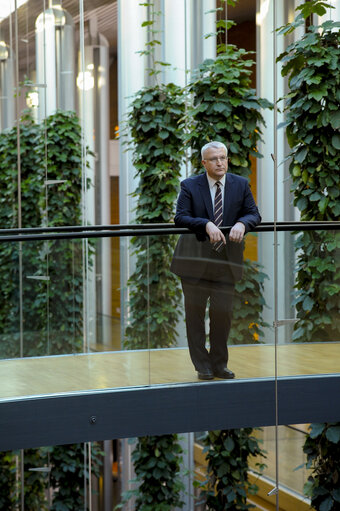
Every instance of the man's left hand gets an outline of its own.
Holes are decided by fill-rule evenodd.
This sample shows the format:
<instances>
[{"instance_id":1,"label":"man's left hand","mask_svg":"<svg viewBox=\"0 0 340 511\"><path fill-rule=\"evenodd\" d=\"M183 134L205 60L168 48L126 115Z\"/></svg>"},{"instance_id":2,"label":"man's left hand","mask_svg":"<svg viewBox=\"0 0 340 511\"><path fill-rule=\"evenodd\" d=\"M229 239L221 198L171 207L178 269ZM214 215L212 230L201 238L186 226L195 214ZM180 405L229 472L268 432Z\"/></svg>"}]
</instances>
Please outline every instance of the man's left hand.
<instances>
[{"instance_id":1,"label":"man's left hand","mask_svg":"<svg viewBox=\"0 0 340 511\"><path fill-rule=\"evenodd\" d=\"M243 239L245 231L245 225L241 222L237 222L232 228L230 231L229 236L229 240L234 242L241 243Z\"/></svg>"}]
</instances>

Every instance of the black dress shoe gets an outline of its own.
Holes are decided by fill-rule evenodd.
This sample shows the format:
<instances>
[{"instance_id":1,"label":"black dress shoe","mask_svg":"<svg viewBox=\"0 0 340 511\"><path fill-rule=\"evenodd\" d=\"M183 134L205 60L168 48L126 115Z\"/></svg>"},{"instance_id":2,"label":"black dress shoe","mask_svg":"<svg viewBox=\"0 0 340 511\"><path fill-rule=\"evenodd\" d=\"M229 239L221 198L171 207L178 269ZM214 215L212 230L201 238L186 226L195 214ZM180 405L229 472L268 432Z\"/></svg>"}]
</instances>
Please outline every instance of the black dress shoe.
<instances>
[{"instance_id":1,"label":"black dress shoe","mask_svg":"<svg viewBox=\"0 0 340 511\"><path fill-rule=\"evenodd\" d=\"M203 380L210 380L214 378L214 374L209 370L208 370L204 372L199 372L198 370L197 375L198 379Z\"/></svg>"},{"instance_id":2,"label":"black dress shoe","mask_svg":"<svg viewBox=\"0 0 340 511\"><path fill-rule=\"evenodd\" d=\"M230 370L231 369L226 368L222 368L222 369L214 371L214 376L223 379L232 379L235 377L235 373Z\"/></svg>"}]
</instances>

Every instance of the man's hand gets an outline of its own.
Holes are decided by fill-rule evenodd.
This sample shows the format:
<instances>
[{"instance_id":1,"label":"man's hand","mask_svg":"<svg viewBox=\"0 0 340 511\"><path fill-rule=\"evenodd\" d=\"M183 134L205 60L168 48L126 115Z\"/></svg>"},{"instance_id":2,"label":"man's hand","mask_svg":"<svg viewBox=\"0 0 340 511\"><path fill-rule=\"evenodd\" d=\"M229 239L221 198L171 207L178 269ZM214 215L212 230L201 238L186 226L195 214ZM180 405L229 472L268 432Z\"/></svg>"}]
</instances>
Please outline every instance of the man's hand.
<instances>
[{"instance_id":1,"label":"man's hand","mask_svg":"<svg viewBox=\"0 0 340 511\"><path fill-rule=\"evenodd\" d=\"M210 241L210 243L214 244L215 243L221 241L225 244L226 244L226 240L224 235L221 231L213 222L209 221L206 225L206 231L209 237Z\"/></svg>"},{"instance_id":2,"label":"man's hand","mask_svg":"<svg viewBox=\"0 0 340 511\"><path fill-rule=\"evenodd\" d=\"M229 236L229 240L234 242L241 243L243 239L245 231L245 225L241 222L237 222L232 228L230 231Z\"/></svg>"}]
</instances>

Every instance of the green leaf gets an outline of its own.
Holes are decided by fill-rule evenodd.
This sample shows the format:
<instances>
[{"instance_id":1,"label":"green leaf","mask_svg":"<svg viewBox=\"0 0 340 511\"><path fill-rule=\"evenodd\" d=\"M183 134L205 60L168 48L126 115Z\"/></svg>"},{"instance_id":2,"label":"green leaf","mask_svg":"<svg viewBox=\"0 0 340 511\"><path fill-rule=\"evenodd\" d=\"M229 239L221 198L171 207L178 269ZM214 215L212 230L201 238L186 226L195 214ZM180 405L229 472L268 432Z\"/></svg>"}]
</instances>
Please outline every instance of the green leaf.
<instances>
[{"instance_id":1,"label":"green leaf","mask_svg":"<svg viewBox=\"0 0 340 511\"><path fill-rule=\"evenodd\" d=\"M301 211L305 210L308 206L308 199L305 197L301 197L296 201L296 205L300 211Z\"/></svg>"},{"instance_id":2,"label":"green leaf","mask_svg":"<svg viewBox=\"0 0 340 511\"><path fill-rule=\"evenodd\" d=\"M323 500L319 507L319 511L331 511L333 507L333 501L332 497L328 496L327 498Z\"/></svg>"},{"instance_id":3,"label":"green leaf","mask_svg":"<svg viewBox=\"0 0 340 511\"><path fill-rule=\"evenodd\" d=\"M230 452L232 451L235 445L235 444L232 438L228 436L225 440L224 442L224 446L227 451Z\"/></svg>"},{"instance_id":4,"label":"green leaf","mask_svg":"<svg viewBox=\"0 0 340 511\"><path fill-rule=\"evenodd\" d=\"M304 160L308 152L308 148L306 147L302 147L304 148L299 149L295 155L293 159L299 163L302 163Z\"/></svg>"},{"instance_id":5,"label":"green leaf","mask_svg":"<svg viewBox=\"0 0 340 511\"><path fill-rule=\"evenodd\" d=\"M321 435L323 432L326 426L325 424L321 423L312 423L311 426L311 430L309 434L309 436L313 439L314 439Z\"/></svg>"},{"instance_id":6,"label":"green leaf","mask_svg":"<svg viewBox=\"0 0 340 511\"><path fill-rule=\"evenodd\" d=\"M340 441L340 426L332 426L334 427L329 427L326 431L326 438L331 442L336 444L337 443Z\"/></svg>"},{"instance_id":7,"label":"green leaf","mask_svg":"<svg viewBox=\"0 0 340 511\"><path fill-rule=\"evenodd\" d=\"M226 105L224 103L220 102L213 104L213 110L220 113L224 112L226 109Z\"/></svg>"},{"instance_id":8,"label":"green leaf","mask_svg":"<svg viewBox=\"0 0 340 511\"><path fill-rule=\"evenodd\" d=\"M340 502L340 488L336 488L336 489L332 491L332 494L333 498L336 502Z\"/></svg>"},{"instance_id":9,"label":"green leaf","mask_svg":"<svg viewBox=\"0 0 340 511\"><path fill-rule=\"evenodd\" d=\"M331 124L334 129L340 129L340 110L336 110L338 111L332 111L334 112L330 113L330 120Z\"/></svg>"},{"instance_id":10,"label":"green leaf","mask_svg":"<svg viewBox=\"0 0 340 511\"><path fill-rule=\"evenodd\" d=\"M319 201L318 205L319 211L323 214L324 214L327 208L329 202L329 198L324 196L323 196L321 200Z\"/></svg>"},{"instance_id":11,"label":"green leaf","mask_svg":"<svg viewBox=\"0 0 340 511\"><path fill-rule=\"evenodd\" d=\"M310 201L318 201L322 198L323 198L322 194L318 192L313 192L310 196L310 198L309 196Z\"/></svg>"},{"instance_id":12,"label":"green leaf","mask_svg":"<svg viewBox=\"0 0 340 511\"><path fill-rule=\"evenodd\" d=\"M320 87L320 88L312 90L308 94L308 98L312 98L318 101L320 101L327 93L327 85L324 85Z\"/></svg>"},{"instance_id":13,"label":"green leaf","mask_svg":"<svg viewBox=\"0 0 340 511\"><path fill-rule=\"evenodd\" d=\"M167 131L160 131L158 134L160 138L164 140L165 139L169 137L169 132Z\"/></svg>"},{"instance_id":14,"label":"green leaf","mask_svg":"<svg viewBox=\"0 0 340 511\"><path fill-rule=\"evenodd\" d=\"M337 135L333 135L332 140L332 144L334 148L335 146L335 149L340 150L340 135L336 134Z\"/></svg>"}]
</instances>

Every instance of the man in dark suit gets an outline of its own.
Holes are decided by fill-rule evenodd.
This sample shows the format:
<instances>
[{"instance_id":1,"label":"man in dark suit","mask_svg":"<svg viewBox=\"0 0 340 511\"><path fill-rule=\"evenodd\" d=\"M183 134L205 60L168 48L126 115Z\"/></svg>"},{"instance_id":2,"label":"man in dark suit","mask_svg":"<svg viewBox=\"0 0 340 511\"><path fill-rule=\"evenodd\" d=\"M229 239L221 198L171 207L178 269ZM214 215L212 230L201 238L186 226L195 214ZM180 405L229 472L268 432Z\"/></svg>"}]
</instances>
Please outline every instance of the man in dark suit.
<instances>
[{"instance_id":1,"label":"man in dark suit","mask_svg":"<svg viewBox=\"0 0 340 511\"><path fill-rule=\"evenodd\" d=\"M243 245L243 236L261 222L261 218L246 179L227 172L228 168L227 147L220 142L211 142L202 147L202 163L206 170L204 174L191 177L181 182L181 190L178 198L175 219L176 226L189 228L195 235L186 234L181 236L176 247L170 269L181 278L185 304L186 328L190 356L200 379L209 380L215 377L231 379L236 375L227 367L228 359L227 342L232 320L232 306L235 282L242 277ZM205 315L208 298L210 302L209 309L210 324L209 333L210 351L206 349ZM233 226L226 238L221 230L220 226Z\"/></svg>"}]
</instances>

